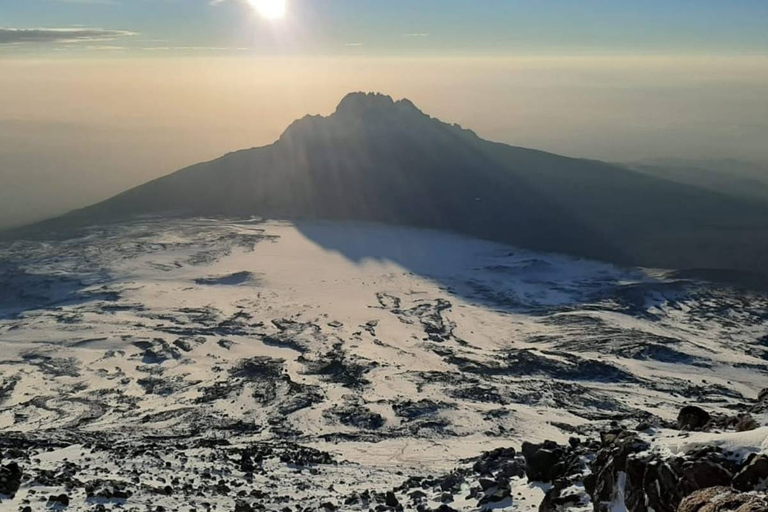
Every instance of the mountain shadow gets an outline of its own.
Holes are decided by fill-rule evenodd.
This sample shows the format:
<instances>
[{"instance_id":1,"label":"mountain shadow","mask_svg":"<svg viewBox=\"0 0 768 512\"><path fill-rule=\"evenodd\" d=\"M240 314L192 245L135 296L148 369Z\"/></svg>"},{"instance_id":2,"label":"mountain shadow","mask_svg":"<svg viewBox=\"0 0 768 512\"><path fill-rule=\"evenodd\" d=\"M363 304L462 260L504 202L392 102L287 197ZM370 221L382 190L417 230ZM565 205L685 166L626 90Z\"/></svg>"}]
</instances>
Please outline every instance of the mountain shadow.
<instances>
[{"instance_id":1,"label":"mountain shadow","mask_svg":"<svg viewBox=\"0 0 768 512\"><path fill-rule=\"evenodd\" d=\"M199 215L256 216L295 220L357 220L446 230L536 250L558 252L624 264L674 268L709 268L768 273L768 206L648 175L598 161L570 158L483 140L473 132L427 116L408 100L397 101L380 94L353 93L344 98L332 116L308 116L293 123L273 145L236 152L210 162L198 164L128 191L103 202L9 235L23 236L128 219L140 215L195 216Z\"/></svg>"}]
</instances>

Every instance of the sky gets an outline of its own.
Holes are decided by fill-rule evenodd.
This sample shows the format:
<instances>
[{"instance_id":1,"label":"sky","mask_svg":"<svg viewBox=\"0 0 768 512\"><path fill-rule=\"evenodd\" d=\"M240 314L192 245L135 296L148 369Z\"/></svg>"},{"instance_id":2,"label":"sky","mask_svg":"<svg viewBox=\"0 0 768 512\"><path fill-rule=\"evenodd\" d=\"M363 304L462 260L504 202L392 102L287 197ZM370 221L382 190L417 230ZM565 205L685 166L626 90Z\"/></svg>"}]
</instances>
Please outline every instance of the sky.
<instances>
[{"instance_id":1,"label":"sky","mask_svg":"<svg viewBox=\"0 0 768 512\"><path fill-rule=\"evenodd\" d=\"M266 16L276 0L0 0L0 151L0 227L22 223L83 206L182 167L232 151L272 143L292 120L309 113L329 114L345 93L364 89L412 99L423 111L447 121L457 122L492 140L575 156L620 161L660 158L735 158L768 162L768 29L768 0L287 0L283 17Z\"/></svg>"},{"instance_id":2,"label":"sky","mask_svg":"<svg viewBox=\"0 0 768 512\"><path fill-rule=\"evenodd\" d=\"M43 53L53 50L81 51L186 52L214 51L258 54L325 55L349 54L474 55L541 52L572 53L582 52L679 53L763 53L768 46L765 22L768 17L768 2L757 0L537 0L287 0L287 15L278 22L262 19L252 4L269 0L0 0L0 27L22 29L49 29L35 34L0 32L0 43L6 42L4 53ZM36 40L37 44L10 48L8 42ZM53 29L68 29L69 33L49 31Z\"/></svg>"}]
</instances>

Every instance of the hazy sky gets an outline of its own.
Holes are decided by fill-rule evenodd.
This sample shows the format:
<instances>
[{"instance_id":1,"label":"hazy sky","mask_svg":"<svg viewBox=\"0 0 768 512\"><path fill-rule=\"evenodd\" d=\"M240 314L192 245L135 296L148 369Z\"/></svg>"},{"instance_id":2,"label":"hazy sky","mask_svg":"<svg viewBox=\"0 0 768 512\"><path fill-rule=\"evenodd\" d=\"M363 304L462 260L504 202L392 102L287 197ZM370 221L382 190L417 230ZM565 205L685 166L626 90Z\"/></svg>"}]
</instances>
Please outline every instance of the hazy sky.
<instances>
[{"instance_id":1,"label":"hazy sky","mask_svg":"<svg viewBox=\"0 0 768 512\"><path fill-rule=\"evenodd\" d=\"M459 53L496 54L510 52L552 51L569 53L585 50L667 53L692 52L760 52L768 46L768 31L764 29L768 13L768 3L764 0L359 0L287 0L287 16L278 23L262 20L251 5L276 0L0 0L0 23L7 28L72 28L93 30L80 42L92 46L116 46L137 49L197 47L202 48L244 48L256 53L326 54L344 52L365 55L397 53L425 53L450 56ZM37 41L54 39L63 34L36 35Z\"/></svg>"},{"instance_id":2,"label":"hazy sky","mask_svg":"<svg viewBox=\"0 0 768 512\"><path fill-rule=\"evenodd\" d=\"M621 161L660 157L768 159L768 0L287 0L285 17L267 20L254 5L267 0L0 0L0 195L0 226L18 223L84 205L173 170L232 150L271 143L292 120L308 113L330 113L346 91L373 90L411 99L428 114L471 128L489 139L572 155Z\"/></svg>"}]
</instances>

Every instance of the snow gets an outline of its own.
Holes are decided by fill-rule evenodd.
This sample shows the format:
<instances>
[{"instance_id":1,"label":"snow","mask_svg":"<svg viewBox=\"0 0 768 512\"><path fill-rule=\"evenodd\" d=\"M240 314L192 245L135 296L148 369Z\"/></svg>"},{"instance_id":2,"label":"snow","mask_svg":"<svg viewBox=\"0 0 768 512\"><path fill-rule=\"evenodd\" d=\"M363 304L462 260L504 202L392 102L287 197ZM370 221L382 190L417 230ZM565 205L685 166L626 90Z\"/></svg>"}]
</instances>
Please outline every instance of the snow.
<instances>
[{"instance_id":1,"label":"snow","mask_svg":"<svg viewBox=\"0 0 768 512\"><path fill-rule=\"evenodd\" d=\"M673 454L683 454L707 446L718 446L725 452L731 452L742 458L751 453L768 453L768 427L762 427L750 431L742 432L700 432L675 435L671 433L665 437L661 437L656 440L657 449Z\"/></svg>"},{"instance_id":2,"label":"snow","mask_svg":"<svg viewBox=\"0 0 768 512\"><path fill-rule=\"evenodd\" d=\"M617 485L617 495L614 501L610 505L610 512L629 512L626 506L625 497L625 493L627 476L625 472L619 472L618 476Z\"/></svg>"},{"instance_id":3,"label":"snow","mask_svg":"<svg viewBox=\"0 0 768 512\"><path fill-rule=\"evenodd\" d=\"M181 435L202 431L227 436L235 423L253 429L236 440L246 442L287 438L325 450L375 473L384 487L397 480L396 471L443 471L490 448L550 440L565 442L575 429L594 429L616 417L635 423L648 416L674 421L682 404L704 401L710 412L723 412L756 396L765 383L767 349L759 341L768 327L766 299L697 284L668 281L660 271L624 268L555 254L540 254L490 242L434 231L358 223L302 223L196 219L167 221L150 220L89 230L80 238L45 243L29 241L0 245L0 396L0 432L72 432ZM666 432L659 442L670 453L681 453L703 443L717 443L730 450L768 451L766 428L739 434L691 434L683 439ZM282 365L279 378L233 376L239 363L261 356ZM371 429L344 422L345 410L381 415L383 427ZM545 491L522 484L511 508L537 503ZM410 418L396 408L419 400L436 404L435 409ZM79 447L50 453L46 457L77 458ZM300 398L302 406L285 413L280 407ZM344 367L343 376L312 369ZM361 382L343 381L352 374Z\"/></svg>"}]
</instances>

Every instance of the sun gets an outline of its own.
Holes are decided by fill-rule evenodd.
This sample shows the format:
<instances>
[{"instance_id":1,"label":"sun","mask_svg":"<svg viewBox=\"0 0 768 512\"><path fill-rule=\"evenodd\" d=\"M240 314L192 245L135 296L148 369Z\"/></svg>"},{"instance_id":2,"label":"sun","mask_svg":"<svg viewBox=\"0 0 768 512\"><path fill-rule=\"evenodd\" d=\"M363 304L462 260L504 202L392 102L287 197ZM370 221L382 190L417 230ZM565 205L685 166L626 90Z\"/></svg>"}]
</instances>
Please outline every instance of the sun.
<instances>
[{"instance_id":1,"label":"sun","mask_svg":"<svg viewBox=\"0 0 768 512\"><path fill-rule=\"evenodd\" d=\"M287 9L287 0L250 0L250 2L261 16L267 19L274 20L282 18L285 16Z\"/></svg>"}]
</instances>

